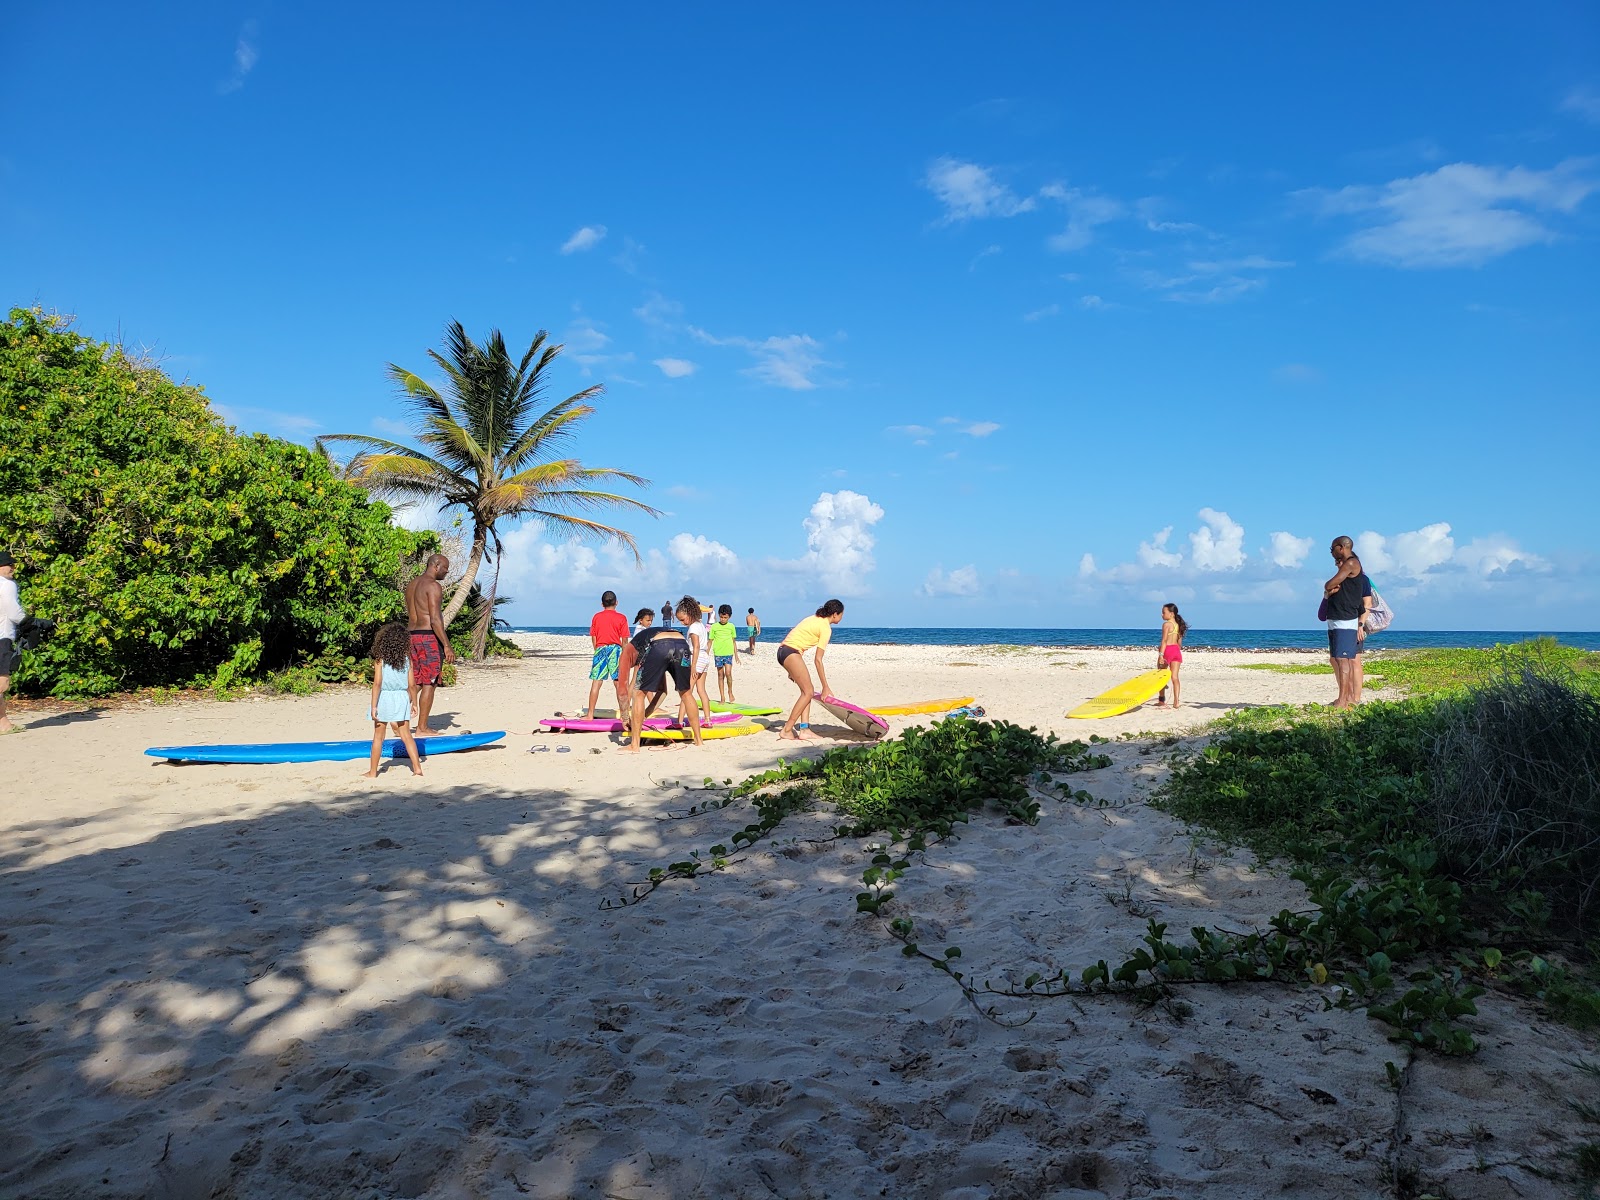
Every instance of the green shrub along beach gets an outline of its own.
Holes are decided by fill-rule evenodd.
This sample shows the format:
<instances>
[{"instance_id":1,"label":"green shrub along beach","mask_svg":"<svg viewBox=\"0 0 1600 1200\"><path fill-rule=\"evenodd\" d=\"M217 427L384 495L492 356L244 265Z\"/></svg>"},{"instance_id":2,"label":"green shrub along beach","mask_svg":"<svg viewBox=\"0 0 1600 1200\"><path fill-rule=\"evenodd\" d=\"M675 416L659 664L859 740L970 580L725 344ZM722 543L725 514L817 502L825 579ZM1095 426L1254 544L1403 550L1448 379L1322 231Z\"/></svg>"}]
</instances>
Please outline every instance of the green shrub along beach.
<instances>
[{"instance_id":1,"label":"green shrub along beach","mask_svg":"<svg viewBox=\"0 0 1600 1200\"><path fill-rule=\"evenodd\" d=\"M17 558L29 611L58 622L53 636L25 658L14 684L19 693L81 698L151 687L233 687L288 668L308 668L312 677L343 679L354 673L378 624L404 616L398 589L437 544L435 534L410 532L391 523L389 508L336 477L325 457L303 446L264 436L239 436L228 428L199 387L175 383L155 365L141 364L121 349L74 334L62 319L16 308L0 329L0 539Z\"/></svg>"}]
</instances>

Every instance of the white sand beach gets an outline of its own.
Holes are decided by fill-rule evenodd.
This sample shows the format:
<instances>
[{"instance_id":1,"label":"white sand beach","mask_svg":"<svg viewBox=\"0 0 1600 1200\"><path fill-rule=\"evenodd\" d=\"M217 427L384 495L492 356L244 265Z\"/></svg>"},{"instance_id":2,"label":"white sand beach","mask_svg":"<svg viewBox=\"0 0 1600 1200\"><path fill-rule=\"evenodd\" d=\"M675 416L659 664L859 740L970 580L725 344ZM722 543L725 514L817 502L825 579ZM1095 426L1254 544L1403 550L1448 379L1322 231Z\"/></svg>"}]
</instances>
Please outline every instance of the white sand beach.
<instances>
[{"instance_id":1,"label":"white sand beach","mask_svg":"<svg viewBox=\"0 0 1600 1200\"><path fill-rule=\"evenodd\" d=\"M1014 1028L984 1020L945 976L903 956L880 919L854 912L865 842L810 843L832 827L826 812L796 818L718 875L665 885L637 906L603 910L656 867L721 841L750 821L748 805L666 820L708 796L703 780L738 780L802 750L771 733L624 756L611 736L533 734L538 718L582 707L588 656L583 639L526 634L527 659L469 668L435 705L450 732L508 730L495 748L428 759L423 780L396 763L369 782L362 763L249 766L174 765L142 755L154 745L365 737L366 693L137 704L77 713L21 706L22 733L0 740L7 785L0 811L0 1049L6 1117L0 1136L0 1195L17 1197L456 1198L1075 1197L1555 1197L1568 1193L1548 1177L1578 1127L1568 1105L1593 1042L1500 995L1484 997L1474 1059L1417 1058L1397 1093L1384 1066L1406 1058L1361 1011L1324 1010L1325 988L1192 987L1188 1018L1118 998L1001 1003ZM1306 902L1300 884L1207 842L1141 802L1162 776L1167 744L1153 738L1112 743L1113 766L1081 777L1105 808L1051 802L1035 828L977 816L955 841L931 848L900 883L892 914L913 916L927 946L959 945L968 974L1001 983L1115 956L1135 946L1148 919L1242 930ZM1184 667L1185 705L1084 724L1063 711L1150 665L1152 652L836 645L827 659L835 689L862 704L974 694L990 715L1073 737L1188 733L1230 707L1332 699L1332 678L1234 670L1265 655L1193 652ZM792 700L769 643L736 670L740 700Z\"/></svg>"}]
</instances>

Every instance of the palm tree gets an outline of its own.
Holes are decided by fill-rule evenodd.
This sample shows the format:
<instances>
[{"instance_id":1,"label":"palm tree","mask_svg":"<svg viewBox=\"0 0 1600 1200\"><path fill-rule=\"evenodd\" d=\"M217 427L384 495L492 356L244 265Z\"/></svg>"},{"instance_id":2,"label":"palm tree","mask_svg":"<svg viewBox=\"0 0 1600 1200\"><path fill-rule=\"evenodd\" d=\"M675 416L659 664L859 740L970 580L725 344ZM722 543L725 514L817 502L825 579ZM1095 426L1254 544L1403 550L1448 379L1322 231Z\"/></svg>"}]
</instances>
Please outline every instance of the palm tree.
<instances>
[{"instance_id":1,"label":"palm tree","mask_svg":"<svg viewBox=\"0 0 1600 1200\"><path fill-rule=\"evenodd\" d=\"M618 540L639 557L632 534L581 516L581 512L622 508L658 516L660 512L636 499L590 488L589 484L619 479L644 488L650 481L619 469L586 467L575 458L555 458L553 452L571 440L581 422L596 411L588 402L602 394L603 386L591 386L540 412L538 408L548 368L564 348L539 331L519 364L511 358L500 330L492 330L483 346L474 343L458 320L446 326L446 353L427 352L447 378L443 394L411 371L390 363L387 374L401 389L414 418L420 450L362 433L325 435L321 442L349 442L359 449L344 469L345 477L377 494L463 508L473 524L471 550L466 570L441 614L447 627L466 602L485 554L499 555L501 544L495 527L500 519L533 517L580 537Z\"/></svg>"}]
</instances>

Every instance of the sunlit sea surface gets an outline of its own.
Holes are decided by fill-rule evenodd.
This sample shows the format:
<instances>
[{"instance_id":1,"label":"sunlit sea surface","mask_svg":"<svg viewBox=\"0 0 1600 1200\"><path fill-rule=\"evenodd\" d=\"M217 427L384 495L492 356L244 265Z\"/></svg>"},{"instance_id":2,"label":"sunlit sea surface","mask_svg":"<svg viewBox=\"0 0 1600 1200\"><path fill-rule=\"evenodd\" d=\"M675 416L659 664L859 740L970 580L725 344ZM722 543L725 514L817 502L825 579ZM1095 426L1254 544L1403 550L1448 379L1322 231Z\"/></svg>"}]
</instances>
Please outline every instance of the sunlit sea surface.
<instances>
[{"instance_id":1,"label":"sunlit sea surface","mask_svg":"<svg viewBox=\"0 0 1600 1200\"><path fill-rule=\"evenodd\" d=\"M831 641L840 644L1027 646L1075 648L1149 647L1160 641L1158 628L1078 628L1044 629L886 627L852 626L845 622L835 628ZM1600 651L1600 632L1546 631L1426 631L1393 627L1368 639L1369 650L1450 647L1488 647L1546 636L1579 648ZM1187 649L1326 651L1328 639L1322 626L1305 629L1261 629L1213 630L1191 627L1184 643ZM766 625L760 641L775 646L794 622L773 622ZM539 627L516 627L516 631L587 636L588 627ZM741 642L747 633L740 627Z\"/></svg>"}]
</instances>

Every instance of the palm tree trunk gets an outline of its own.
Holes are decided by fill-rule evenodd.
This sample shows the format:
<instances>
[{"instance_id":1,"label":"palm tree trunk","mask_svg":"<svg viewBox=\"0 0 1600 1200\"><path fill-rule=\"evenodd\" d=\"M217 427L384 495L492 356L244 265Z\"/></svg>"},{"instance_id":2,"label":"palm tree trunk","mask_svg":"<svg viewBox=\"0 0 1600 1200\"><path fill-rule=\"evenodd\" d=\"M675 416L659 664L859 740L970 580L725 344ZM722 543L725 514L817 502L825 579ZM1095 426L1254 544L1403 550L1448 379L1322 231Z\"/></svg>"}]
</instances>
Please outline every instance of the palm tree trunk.
<instances>
[{"instance_id":1,"label":"palm tree trunk","mask_svg":"<svg viewBox=\"0 0 1600 1200\"><path fill-rule=\"evenodd\" d=\"M497 557L491 583L487 592L481 599L481 609L474 623L472 635L472 656L475 661L482 661L485 657L486 642L494 623L500 561Z\"/></svg>"},{"instance_id":2,"label":"palm tree trunk","mask_svg":"<svg viewBox=\"0 0 1600 1200\"><path fill-rule=\"evenodd\" d=\"M489 530L486 526L475 523L472 546L466 570L442 613L443 622L447 629L463 607L469 594L485 552Z\"/></svg>"}]
</instances>

